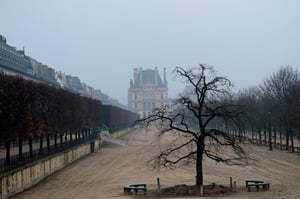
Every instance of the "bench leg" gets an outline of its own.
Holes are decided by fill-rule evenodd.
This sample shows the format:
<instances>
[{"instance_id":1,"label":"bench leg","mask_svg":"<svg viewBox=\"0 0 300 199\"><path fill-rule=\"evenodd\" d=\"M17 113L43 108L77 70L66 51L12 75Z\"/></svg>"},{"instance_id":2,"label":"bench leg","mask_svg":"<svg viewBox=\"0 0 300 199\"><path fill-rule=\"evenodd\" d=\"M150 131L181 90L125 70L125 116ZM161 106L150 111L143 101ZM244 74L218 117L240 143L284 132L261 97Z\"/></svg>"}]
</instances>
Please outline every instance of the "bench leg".
<instances>
[{"instance_id":1,"label":"bench leg","mask_svg":"<svg viewBox=\"0 0 300 199\"><path fill-rule=\"evenodd\" d=\"M267 191L269 191L269 184L263 184L262 186L262 190Z\"/></svg>"},{"instance_id":2,"label":"bench leg","mask_svg":"<svg viewBox=\"0 0 300 199\"><path fill-rule=\"evenodd\" d=\"M256 185L257 193L259 190L259 185Z\"/></svg>"},{"instance_id":3,"label":"bench leg","mask_svg":"<svg viewBox=\"0 0 300 199\"><path fill-rule=\"evenodd\" d=\"M130 195L131 191L131 189L124 188L124 194L126 195Z\"/></svg>"}]
</instances>

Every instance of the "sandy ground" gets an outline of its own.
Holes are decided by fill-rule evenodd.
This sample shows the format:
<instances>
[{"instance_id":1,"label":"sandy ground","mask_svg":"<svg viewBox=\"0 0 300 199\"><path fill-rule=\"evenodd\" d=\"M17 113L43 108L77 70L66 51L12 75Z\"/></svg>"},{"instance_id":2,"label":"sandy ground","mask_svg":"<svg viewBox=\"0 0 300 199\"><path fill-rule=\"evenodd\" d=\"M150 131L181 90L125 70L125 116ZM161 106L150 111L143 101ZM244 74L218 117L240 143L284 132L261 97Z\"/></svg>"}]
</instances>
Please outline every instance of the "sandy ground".
<instances>
[{"instance_id":1,"label":"sandy ground","mask_svg":"<svg viewBox=\"0 0 300 199\"><path fill-rule=\"evenodd\" d=\"M32 188L10 198L17 199L39 199L43 198L56 199L105 199L114 198L118 199L125 198L161 198L150 193L146 196L142 195L134 196L123 196L123 184L146 183L149 190L155 190L157 178L159 176L162 187L180 184L185 184L192 185L195 179L194 166L177 168L176 170L158 169L153 170L147 162L153 155L159 152L159 145L155 142L153 133L147 132L135 131L126 134L118 138L105 138L106 142L102 150L98 152L94 153L83 159L50 176ZM245 167L233 166L229 166L222 164L217 164L205 158L204 167L204 180L206 185L212 183L229 185L229 177L232 176L237 185L237 192L229 195L218 195L210 198L246 198L257 199L261 198L300 199L300 155L277 150L273 151L268 151L266 147L248 146L248 149L256 160L255 165ZM245 179L265 180L271 182L270 191L248 192L245 188Z\"/></svg>"}]
</instances>

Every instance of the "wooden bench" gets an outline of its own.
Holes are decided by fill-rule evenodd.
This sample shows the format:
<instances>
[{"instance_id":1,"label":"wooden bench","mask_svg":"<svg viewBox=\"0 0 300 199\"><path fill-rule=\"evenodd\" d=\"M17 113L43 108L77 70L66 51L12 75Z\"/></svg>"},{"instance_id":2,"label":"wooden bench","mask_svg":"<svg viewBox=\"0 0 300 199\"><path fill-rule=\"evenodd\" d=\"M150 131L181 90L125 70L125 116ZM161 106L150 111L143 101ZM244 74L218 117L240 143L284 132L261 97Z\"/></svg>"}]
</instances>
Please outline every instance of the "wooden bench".
<instances>
[{"instance_id":1,"label":"wooden bench","mask_svg":"<svg viewBox=\"0 0 300 199\"><path fill-rule=\"evenodd\" d=\"M246 187L250 193L251 189L251 187L255 187L258 192L260 188L265 191L268 191L270 187L270 183L266 181L250 180L246 180Z\"/></svg>"},{"instance_id":2,"label":"wooden bench","mask_svg":"<svg viewBox=\"0 0 300 199\"><path fill-rule=\"evenodd\" d=\"M140 191L144 191L144 195L146 195L147 191L147 187L146 184L132 184L128 185L124 185L124 194L126 195L130 195L133 190L135 193L136 196L137 194L137 192Z\"/></svg>"}]
</instances>

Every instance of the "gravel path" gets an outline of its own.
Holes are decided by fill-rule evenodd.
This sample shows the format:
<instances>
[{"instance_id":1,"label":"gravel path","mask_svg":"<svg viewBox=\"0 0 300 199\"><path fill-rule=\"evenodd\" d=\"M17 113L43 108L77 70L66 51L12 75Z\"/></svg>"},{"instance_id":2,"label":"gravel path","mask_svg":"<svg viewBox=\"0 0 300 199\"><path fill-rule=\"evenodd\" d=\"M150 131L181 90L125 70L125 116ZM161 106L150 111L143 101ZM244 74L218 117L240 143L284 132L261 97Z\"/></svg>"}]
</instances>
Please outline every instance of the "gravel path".
<instances>
[{"instance_id":1,"label":"gravel path","mask_svg":"<svg viewBox=\"0 0 300 199\"><path fill-rule=\"evenodd\" d=\"M31 189L12 197L12 199L39 199L43 198L54 199L105 199L114 198L118 199L125 198L136 198L131 196L124 196L122 188L124 184L137 183L146 183L150 190L156 190L156 178L159 177L163 187L179 184L193 184L195 179L194 166L182 167L172 170L161 169L159 170L154 170L149 166L147 161L155 154L159 153L159 145L154 142L154 137L152 133L135 132L124 135L121 140L110 138L105 139L104 146L100 151L90 155L83 159L50 176ZM248 149L257 161L256 164L247 167L229 166L216 163L206 159L204 163L204 178L205 184L214 183L228 185L230 175L237 184L237 192L227 196L222 196L222 198L279 198L284 199L293 198L300 198L300 155L275 150L271 152L264 147L250 146ZM271 184L269 192L247 192L245 188L245 179L268 180ZM150 193L148 196L139 195L138 198L160 198Z\"/></svg>"}]
</instances>

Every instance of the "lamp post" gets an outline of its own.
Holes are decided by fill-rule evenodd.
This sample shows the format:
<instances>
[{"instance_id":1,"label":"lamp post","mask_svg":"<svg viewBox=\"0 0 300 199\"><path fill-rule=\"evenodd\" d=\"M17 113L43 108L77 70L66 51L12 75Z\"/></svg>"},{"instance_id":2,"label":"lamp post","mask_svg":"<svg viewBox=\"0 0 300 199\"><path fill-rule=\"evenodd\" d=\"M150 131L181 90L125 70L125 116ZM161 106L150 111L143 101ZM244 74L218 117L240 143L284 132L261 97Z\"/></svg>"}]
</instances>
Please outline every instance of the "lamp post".
<instances>
[{"instance_id":1,"label":"lamp post","mask_svg":"<svg viewBox=\"0 0 300 199\"><path fill-rule=\"evenodd\" d=\"M268 121L269 125L268 123L269 128L268 126L269 130L269 151L272 151L272 139L271 124L271 112L268 112Z\"/></svg>"}]
</instances>

